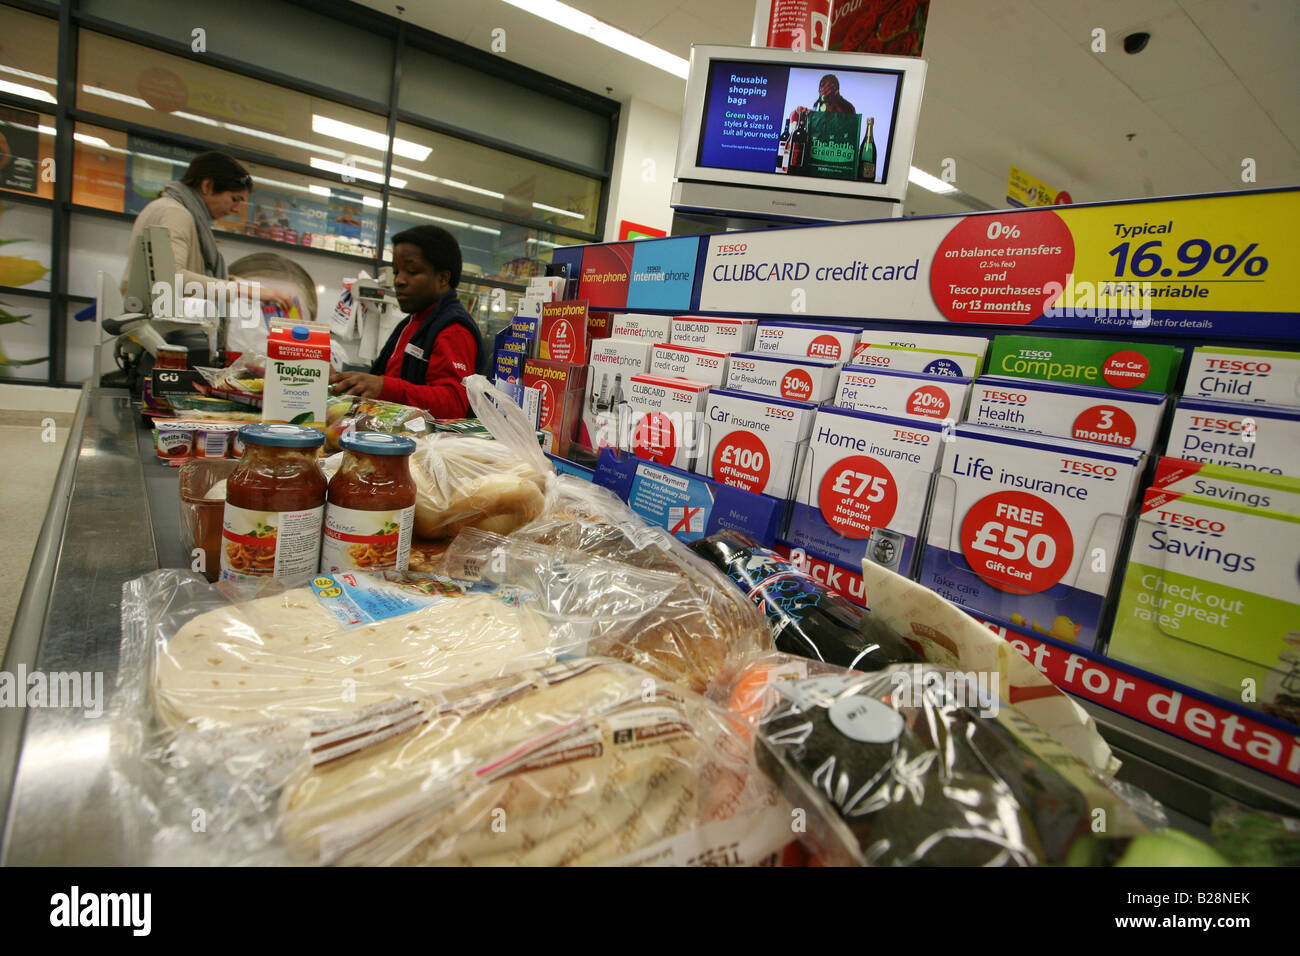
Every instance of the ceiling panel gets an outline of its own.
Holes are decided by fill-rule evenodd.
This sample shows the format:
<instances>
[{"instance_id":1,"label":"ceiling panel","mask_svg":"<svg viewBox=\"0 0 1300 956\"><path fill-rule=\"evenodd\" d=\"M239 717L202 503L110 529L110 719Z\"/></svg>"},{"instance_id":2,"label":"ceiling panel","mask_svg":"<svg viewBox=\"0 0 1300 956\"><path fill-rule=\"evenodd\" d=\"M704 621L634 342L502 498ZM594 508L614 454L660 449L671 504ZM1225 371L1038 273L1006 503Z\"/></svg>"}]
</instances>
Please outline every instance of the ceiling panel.
<instances>
[{"instance_id":1,"label":"ceiling panel","mask_svg":"<svg viewBox=\"0 0 1300 956\"><path fill-rule=\"evenodd\" d=\"M1120 44L1110 44L1106 54L1096 54L1099 63L1117 77L1142 100L1188 92L1233 81L1234 75L1219 54L1189 17L1181 10L1151 22L1148 28L1152 37L1143 52L1131 55L1125 52Z\"/></svg>"},{"instance_id":2,"label":"ceiling panel","mask_svg":"<svg viewBox=\"0 0 1300 956\"><path fill-rule=\"evenodd\" d=\"M1293 0L1186 0L1183 5L1188 16L1227 62L1237 77L1250 84L1289 67L1294 71L1300 38L1300 4ZM1293 81L1290 85L1291 93L1296 93L1297 84Z\"/></svg>"}]
</instances>

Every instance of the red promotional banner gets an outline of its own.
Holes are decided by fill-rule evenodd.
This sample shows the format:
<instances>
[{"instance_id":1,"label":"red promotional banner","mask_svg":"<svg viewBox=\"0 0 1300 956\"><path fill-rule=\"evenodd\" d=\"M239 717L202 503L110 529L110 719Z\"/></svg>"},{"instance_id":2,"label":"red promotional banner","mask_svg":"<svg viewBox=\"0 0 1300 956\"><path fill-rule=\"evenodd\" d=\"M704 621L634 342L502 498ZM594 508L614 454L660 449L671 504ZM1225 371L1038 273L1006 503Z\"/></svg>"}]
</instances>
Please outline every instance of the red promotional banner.
<instances>
[{"instance_id":1,"label":"red promotional banner","mask_svg":"<svg viewBox=\"0 0 1300 956\"><path fill-rule=\"evenodd\" d=\"M1029 636L1021 632L978 618L1025 656L1057 686L1075 696L1090 701L1191 742L1278 779L1300 786L1300 736L1214 702L1213 698L1173 688L1147 678L1112 661L1079 652Z\"/></svg>"},{"instance_id":2,"label":"red promotional banner","mask_svg":"<svg viewBox=\"0 0 1300 956\"><path fill-rule=\"evenodd\" d=\"M830 49L839 51L918 56L922 54L923 41L928 14L929 0L836 0L831 16Z\"/></svg>"},{"instance_id":3,"label":"red promotional banner","mask_svg":"<svg viewBox=\"0 0 1300 956\"><path fill-rule=\"evenodd\" d=\"M806 50L826 50L830 38L832 5L831 0L771 0L766 41L767 47L799 51Z\"/></svg>"},{"instance_id":4,"label":"red promotional banner","mask_svg":"<svg viewBox=\"0 0 1300 956\"><path fill-rule=\"evenodd\" d=\"M626 308L634 250L632 242L619 244L586 246L582 256L578 298L587 300L591 308Z\"/></svg>"}]
</instances>

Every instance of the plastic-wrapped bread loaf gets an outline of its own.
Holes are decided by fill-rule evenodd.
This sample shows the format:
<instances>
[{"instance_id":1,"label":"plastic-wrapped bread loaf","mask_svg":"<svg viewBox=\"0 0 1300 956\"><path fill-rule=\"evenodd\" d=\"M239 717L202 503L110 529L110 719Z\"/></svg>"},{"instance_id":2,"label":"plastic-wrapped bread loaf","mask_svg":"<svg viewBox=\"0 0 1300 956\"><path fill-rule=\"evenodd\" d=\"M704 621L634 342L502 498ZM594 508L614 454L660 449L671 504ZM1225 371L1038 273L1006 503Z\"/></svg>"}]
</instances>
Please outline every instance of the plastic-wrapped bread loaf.
<instances>
[{"instance_id":1,"label":"plastic-wrapped bread loaf","mask_svg":"<svg viewBox=\"0 0 1300 956\"><path fill-rule=\"evenodd\" d=\"M465 527L476 527L497 533L507 533L535 518L544 507L544 476L505 444L486 439L446 434L435 434L419 441L411 460L411 473L416 483L417 493L414 529L416 536L427 539L450 539Z\"/></svg>"}]
</instances>

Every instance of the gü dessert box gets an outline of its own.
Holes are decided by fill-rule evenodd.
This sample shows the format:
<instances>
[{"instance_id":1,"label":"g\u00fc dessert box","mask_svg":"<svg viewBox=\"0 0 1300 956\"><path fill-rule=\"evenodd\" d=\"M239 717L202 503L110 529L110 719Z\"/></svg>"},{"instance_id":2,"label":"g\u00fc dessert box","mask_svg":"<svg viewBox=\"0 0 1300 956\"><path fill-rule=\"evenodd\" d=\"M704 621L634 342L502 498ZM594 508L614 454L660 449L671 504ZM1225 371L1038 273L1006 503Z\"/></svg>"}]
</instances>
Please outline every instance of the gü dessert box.
<instances>
[{"instance_id":1,"label":"g\u00fc dessert box","mask_svg":"<svg viewBox=\"0 0 1300 956\"><path fill-rule=\"evenodd\" d=\"M730 389L819 404L833 398L839 366L835 361L766 353L747 352L731 355L725 386Z\"/></svg>"},{"instance_id":2,"label":"g\u00fc dessert box","mask_svg":"<svg viewBox=\"0 0 1300 956\"><path fill-rule=\"evenodd\" d=\"M670 342L675 345L688 346L730 353L747 351L753 347L757 323L755 319L693 317L689 316L677 316L672 319Z\"/></svg>"},{"instance_id":3,"label":"g\u00fc dessert box","mask_svg":"<svg viewBox=\"0 0 1300 956\"><path fill-rule=\"evenodd\" d=\"M722 483L747 491L785 499L789 497L793 472L799 459L800 443L807 439L817 407L813 404L738 391L715 389L708 396L704 447L696 470Z\"/></svg>"},{"instance_id":4,"label":"g\u00fc dessert box","mask_svg":"<svg viewBox=\"0 0 1300 956\"><path fill-rule=\"evenodd\" d=\"M809 440L807 461L798 480L787 541L796 546L808 548L846 567L858 567L865 557L907 576L912 568L931 482L942 444L943 426L935 422L859 412L823 405L816 413Z\"/></svg>"},{"instance_id":5,"label":"g\u00fc dessert box","mask_svg":"<svg viewBox=\"0 0 1300 956\"><path fill-rule=\"evenodd\" d=\"M579 445L589 451L598 452L603 446L618 446L618 424L632 376L645 373L648 367L651 345L643 340L610 338L593 342L587 377L579 437Z\"/></svg>"},{"instance_id":6,"label":"g\u00fc dessert box","mask_svg":"<svg viewBox=\"0 0 1300 956\"><path fill-rule=\"evenodd\" d=\"M581 416L581 409L588 366L542 359L529 358L525 361L522 386L539 390L541 396L537 428L551 436L543 442L543 450L563 457L568 454L571 445L576 438Z\"/></svg>"},{"instance_id":7,"label":"g\u00fc dessert box","mask_svg":"<svg viewBox=\"0 0 1300 956\"><path fill-rule=\"evenodd\" d=\"M860 366L845 366L840 372L834 404L845 409L897 416L955 422L964 414L971 386L971 379L909 372L889 371Z\"/></svg>"},{"instance_id":8,"label":"g\u00fc dessert box","mask_svg":"<svg viewBox=\"0 0 1300 956\"><path fill-rule=\"evenodd\" d=\"M1145 456L1141 451L961 423L946 443L929 516L927 541L917 581L950 601L1090 650L1097 649L1098 625L1105 607L1126 517L1132 507Z\"/></svg>"},{"instance_id":9,"label":"g\u00fc dessert box","mask_svg":"<svg viewBox=\"0 0 1300 956\"><path fill-rule=\"evenodd\" d=\"M973 423L1092 442L1117 447L1152 449L1158 436L1165 409L1165 397L1162 393L1082 386L1001 376L985 376L973 382L967 420Z\"/></svg>"},{"instance_id":10,"label":"g\u00fc dessert box","mask_svg":"<svg viewBox=\"0 0 1300 956\"><path fill-rule=\"evenodd\" d=\"M838 362L847 361L852 355L861 327L838 326L778 321L763 321L757 326L753 350L757 352L826 359Z\"/></svg>"},{"instance_id":11,"label":"g\u00fc dessert box","mask_svg":"<svg viewBox=\"0 0 1300 956\"><path fill-rule=\"evenodd\" d=\"M632 376L627 387L626 414L619 419L620 449L657 463L692 470L699 451L705 405L710 388L709 384L682 379L673 379L645 374Z\"/></svg>"},{"instance_id":12,"label":"g\u00fc dessert box","mask_svg":"<svg viewBox=\"0 0 1300 956\"><path fill-rule=\"evenodd\" d=\"M728 353L715 350L670 344L652 345L648 373L669 378L683 378L707 383L712 387L721 387L727 376L728 362Z\"/></svg>"}]
</instances>

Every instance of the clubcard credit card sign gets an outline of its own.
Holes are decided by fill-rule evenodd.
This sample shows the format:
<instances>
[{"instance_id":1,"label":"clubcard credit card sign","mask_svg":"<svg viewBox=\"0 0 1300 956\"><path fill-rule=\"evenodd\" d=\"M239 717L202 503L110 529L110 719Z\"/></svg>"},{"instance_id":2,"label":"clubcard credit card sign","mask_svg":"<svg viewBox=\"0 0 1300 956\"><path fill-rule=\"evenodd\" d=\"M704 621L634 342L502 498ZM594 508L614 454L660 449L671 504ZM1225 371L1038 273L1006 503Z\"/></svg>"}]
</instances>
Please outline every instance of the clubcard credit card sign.
<instances>
[{"instance_id":1,"label":"clubcard credit card sign","mask_svg":"<svg viewBox=\"0 0 1300 956\"><path fill-rule=\"evenodd\" d=\"M1118 552L1124 521L1131 508L1144 456L1141 451L1105 448L1083 442L1018 434L983 426L960 424L945 447L929 518L928 538L917 581L951 601L1088 649L1095 648L1099 623Z\"/></svg>"},{"instance_id":2,"label":"clubcard credit card sign","mask_svg":"<svg viewBox=\"0 0 1300 956\"><path fill-rule=\"evenodd\" d=\"M711 349L731 353L745 351L753 347L757 323L756 319L712 318L679 316L672 319L671 344Z\"/></svg>"},{"instance_id":3,"label":"clubcard credit card sign","mask_svg":"<svg viewBox=\"0 0 1300 956\"><path fill-rule=\"evenodd\" d=\"M713 387L721 387L726 379L728 364L728 354L724 352L686 346L660 344L652 347L648 372L653 375L671 378L682 378L706 383Z\"/></svg>"},{"instance_id":4,"label":"clubcard credit card sign","mask_svg":"<svg viewBox=\"0 0 1300 956\"><path fill-rule=\"evenodd\" d=\"M791 544L807 548L847 567L859 566L865 557L905 575L910 572L933 473L940 455L943 427L933 422L863 413L823 406L815 415L809 442L808 459L797 485L788 538Z\"/></svg>"}]
</instances>

